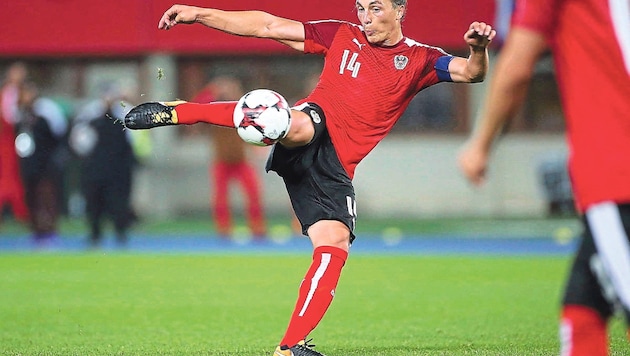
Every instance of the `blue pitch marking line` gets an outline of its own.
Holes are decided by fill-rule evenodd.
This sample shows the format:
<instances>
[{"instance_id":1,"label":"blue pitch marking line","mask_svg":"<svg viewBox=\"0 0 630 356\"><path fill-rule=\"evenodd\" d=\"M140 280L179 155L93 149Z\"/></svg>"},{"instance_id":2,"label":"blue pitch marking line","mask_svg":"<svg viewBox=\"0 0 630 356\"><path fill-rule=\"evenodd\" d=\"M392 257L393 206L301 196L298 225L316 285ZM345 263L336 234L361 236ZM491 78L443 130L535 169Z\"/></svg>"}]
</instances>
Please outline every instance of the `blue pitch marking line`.
<instances>
[{"instance_id":1,"label":"blue pitch marking line","mask_svg":"<svg viewBox=\"0 0 630 356\"><path fill-rule=\"evenodd\" d=\"M404 254L433 255L456 254L499 255L568 255L576 250L576 240L560 243L550 238L514 237L507 238L495 237L441 236L406 236L392 240L376 236L360 235L350 250L354 254ZM261 241L233 241L223 240L211 235L161 236L133 235L124 250L130 252L185 253L312 253L310 242L304 237L294 237L280 241L269 240ZM37 246L26 237L12 236L0 237L0 252L15 252L39 250L45 251L76 252L85 251L88 247L85 240L77 236L61 237L47 245ZM108 237L101 248L104 251L114 251L118 250L112 238Z\"/></svg>"}]
</instances>

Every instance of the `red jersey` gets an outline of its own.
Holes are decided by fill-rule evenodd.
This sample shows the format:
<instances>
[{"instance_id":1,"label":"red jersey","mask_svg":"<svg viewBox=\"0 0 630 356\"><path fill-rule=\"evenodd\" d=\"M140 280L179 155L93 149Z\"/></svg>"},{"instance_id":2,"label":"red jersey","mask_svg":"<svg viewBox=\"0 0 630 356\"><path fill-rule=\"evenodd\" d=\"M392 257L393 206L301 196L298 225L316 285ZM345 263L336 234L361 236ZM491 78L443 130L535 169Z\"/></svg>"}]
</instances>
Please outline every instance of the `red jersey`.
<instances>
[{"instance_id":1,"label":"red jersey","mask_svg":"<svg viewBox=\"0 0 630 356\"><path fill-rule=\"evenodd\" d=\"M320 106L325 113L327 128L341 163L351 178L358 163L386 136L403 113L414 96L421 90L444 80L450 79L444 67L448 67L448 61L439 61L441 57L451 58L441 49L421 44L406 37L393 47L384 47L372 45L368 42L361 27L347 22L328 20L305 23L305 34L304 53L325 54L324 67L318 83L310 95L298 103L311 102Z\"/></svg>"},{"instance_id":2,"label":"red jersey","mask_svg":"<svg viewBox=\"0 0 630 356\"><path fill-rule=\"evenodd\" d=\"M546 37L553 53L555 69L567 124L567 134L570 150L569 168L578 209L582 212L592 204L607 201L630 204L630 8L627 0L518 0L513 18L513 26L537 31Z\"/></svg>"}]
</instances>

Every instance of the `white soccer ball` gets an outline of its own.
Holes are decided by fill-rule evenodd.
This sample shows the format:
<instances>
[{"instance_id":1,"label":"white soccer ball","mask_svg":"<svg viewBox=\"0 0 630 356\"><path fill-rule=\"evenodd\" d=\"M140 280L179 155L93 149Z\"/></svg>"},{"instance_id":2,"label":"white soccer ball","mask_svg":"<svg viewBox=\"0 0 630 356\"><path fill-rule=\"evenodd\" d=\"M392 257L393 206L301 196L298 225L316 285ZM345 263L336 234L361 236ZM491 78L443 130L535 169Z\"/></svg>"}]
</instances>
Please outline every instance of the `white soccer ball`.
<instances>
[{"instance_id":1,"label":"white soccer ball","mask_svg":"<svg viewBox=\"0 0 630 356\"><path fill-rule=\"evenodd\" d=\"M257 89L247 93L240 98L234 110L233 119L238 135L246 142L260 146L266 146L273 145L285 136L289 129L291 119L290 112L290 108L285 98L276 92L268 89Z\"/></svg>"}]
</instances>

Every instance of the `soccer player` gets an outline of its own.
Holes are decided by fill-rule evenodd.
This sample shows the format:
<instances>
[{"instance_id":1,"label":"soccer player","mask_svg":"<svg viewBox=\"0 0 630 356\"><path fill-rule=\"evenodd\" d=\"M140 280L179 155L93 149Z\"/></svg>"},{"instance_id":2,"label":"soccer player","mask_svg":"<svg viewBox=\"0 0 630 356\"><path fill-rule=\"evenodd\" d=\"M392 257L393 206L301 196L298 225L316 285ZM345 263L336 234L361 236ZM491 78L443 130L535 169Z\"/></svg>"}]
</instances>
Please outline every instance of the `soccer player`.
<instances>
[{"instance_id":1,"label":"soccer player","mask_svg":"<svg viewBox=\"0 0 630 356\"><path fill-rule=\"evenodd\" d=\"M562 305L560 333L563 355L599 356L608 354L607 322L615 311L621 311L628 319L630 308L630 245L628 236L630 231L630 3L626 0L518 0L512 20L512 28L501 51L481 116L476 128L459 155L459 164L465 176L476 185L483 182L493 141L504 124L522 105L537 59L550 48L552 53L565 116L570 154L569 168L577 207L583 217L584 233L566 285Z\"/></svg>"},{"instance_id":2,"label":"soccer player","mask_svg":"<svg viewBox=\"0 0 630 356\"><path fill-rule=\"evenodd\" d=\"M356 0L356 12L360 25L334 20L316 21L304 23L258 11L232 11L176 5L168 9L159 21L159 29L170 29L179 24L199 24L236 35L276 40L298 51L326 56L319 82L310 94L293 108L290 128L287 134L274 148L268 160L267 169L277 172L284 180L292 205L306 235L311 239L314 250L312 263L299 287L298 298L286 332L275 351L276 356L297 356L322 355L307 345L306 337L319 323L331 303L354 236L356 213L355 195L352 182L356 166L390 131L417 92L440 82L480 82L484 79L489 63L487 47L496 34L489 24L473 21L462 38L471 50L467 58L449 55L441 49L417 42L403 35L401 26L406 10L406 0ZM172 102L168 103L145 103L132 110L125 120L127 128L148 128L171 124L190 124L202 122L233 128L232 115L236 102L217 102L206 104Z\"/></svg>"}]
</instances>

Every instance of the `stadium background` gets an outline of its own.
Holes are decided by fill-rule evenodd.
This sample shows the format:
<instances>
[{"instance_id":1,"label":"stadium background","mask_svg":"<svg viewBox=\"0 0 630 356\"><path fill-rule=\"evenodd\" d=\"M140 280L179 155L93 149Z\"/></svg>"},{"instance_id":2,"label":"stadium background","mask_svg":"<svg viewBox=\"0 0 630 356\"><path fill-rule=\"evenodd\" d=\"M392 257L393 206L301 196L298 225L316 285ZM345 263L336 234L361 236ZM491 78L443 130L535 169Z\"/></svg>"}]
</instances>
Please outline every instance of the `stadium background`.
<instances>
[{"instance_id":1,"label":"stadium background","mask_svg":"<svg viewBox=\"0 0 630 356\"><path fill-rule=\"evenodd\" d=\"M157 22L163 11L171 5L169 1L113 0L105 5L101 2L70 0L39 0L30 2L6 1L0 7L7 16L0 24L0 71L16 60L25 61L45 95L55 97L70 113L85 99L95 95L99 82L115 80L125 87L137 103L150 100L189 99L211 77L218 74L236 75L244 81L246 88L269 87L281 92L291 101L301 97L308 77L320 70L321 58L299 54L271 41L233 37L198 26L182 26L170 31L157 31ZM548 202L542 189L540 168L544 163L562 162L566 150L562 130L562 123L550 61L542 61L539 66L526 108L510 126L511 134L502 138L487 185L481 189L472 189L457 172L455 156L472 124L486 84L463 86L442 84L420 94L395 129L358 168L355 182L360 216L374 218L468 216L494 217L546 215ZM191 215L207 214L212 187L208 186L207 163L211 153L207 138L191 129L178 127L151 130L152 149L136 179L133 204L143 216ZM451 53L466 55L462 36L471 20L498 22L495 1L485 0L472 2L411 0L404 26L404 34L421 42L442 47ZM323 1L194 1L189 4L230 9L263 9L278 15L303 20L335 18L355 22L354 3ZM290 207L282 184L277 176L268 173L264 178L265 205L269 214L286 215ZM261 171L267 151L263 148L256 152ZM491 45L493 56L500 48L500 39Z\"/></svg>"}]
</instances>

